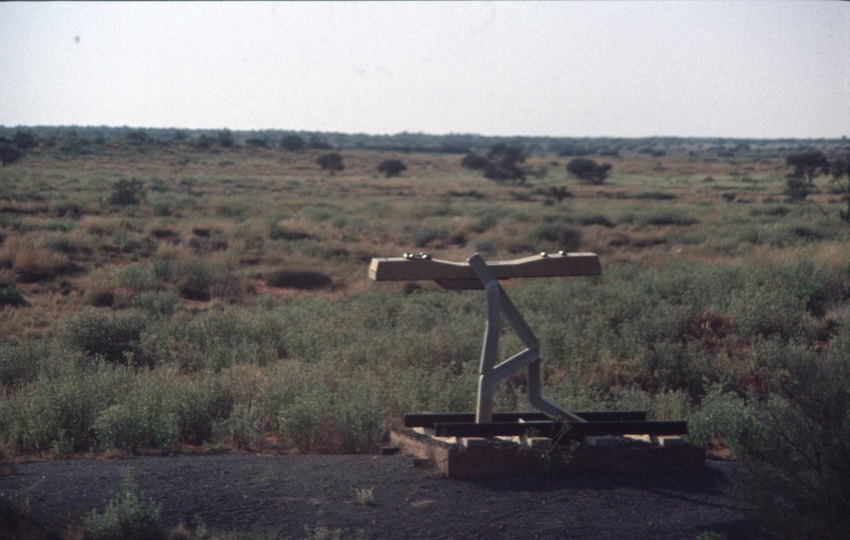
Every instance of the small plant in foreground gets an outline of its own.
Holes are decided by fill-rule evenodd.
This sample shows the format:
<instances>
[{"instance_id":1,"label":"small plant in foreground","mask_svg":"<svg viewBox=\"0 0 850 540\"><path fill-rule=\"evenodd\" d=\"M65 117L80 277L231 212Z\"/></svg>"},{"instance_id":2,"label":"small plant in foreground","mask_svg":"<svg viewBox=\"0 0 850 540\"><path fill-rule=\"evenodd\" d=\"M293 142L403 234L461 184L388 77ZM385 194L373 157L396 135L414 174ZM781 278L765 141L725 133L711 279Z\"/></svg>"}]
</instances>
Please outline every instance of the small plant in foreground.
<instances>
[{"instance_id":1,"label":"small plant in foreground","mask_svg":"<svg viewBox=\"0 0 850 540\"><path fill-rule=\"evenodd\" d=\"M342 529L330 529L327 527L319 524L316 528L311 530L308 526L305 526L305 535L304 540L342 540Z\"/></svg>"},{"instance_id":2,"label":"small plant in foreground","mask_svg":"<svg viewBox=\"0 0 850 540\"><path fill-rule=\"evenodd\" d=\"M696 540L727 540L728 537L724 534L713 531L703 531L697 536Z\"/></svg>"},{"instance_id":3,"label":"small plant in foreground","mask_svg":"<svg viewBox=\"0 0 850 540\"><path fill-rule=\"evenodd\" d=\"M102 513L93 510L83 521L86 531L86 537L91 540L165 540L166 534L160 522L161 505L152 500L143 501L137 493L137 489L129 472L125 470L121 497L111 499Z\"/></svg>"},{"instance_id":4,"label":"small plant in foreground","mask_svg":"<svg viewBox=\"0 0 850 540\"><path fill-rule=\"evenodd\" d=\"M369 488L356 488L356 497L355 502L359 505L364 506L368 506L373 505L376 503L373 491L374 491L374 487Z\"/></svg>"},{"instance_id":5,"label":"small plant in foreground","mask_svg":"<svg viewBox=\"0 0 850 540\"><path fill-rule=\"evenodd\" d=\"M780 538L833 539L846 538L850 522L847 510L850 505L850 373L846 358L850 345L850 336L845 330L835 337L825 357L800 354L785 359L785 372L772 384L778 388L762 405L758 412L759 424L741 442L742 476L733 483L732 494L749 508L751 512Z\"/></svg>"}]
</instances>

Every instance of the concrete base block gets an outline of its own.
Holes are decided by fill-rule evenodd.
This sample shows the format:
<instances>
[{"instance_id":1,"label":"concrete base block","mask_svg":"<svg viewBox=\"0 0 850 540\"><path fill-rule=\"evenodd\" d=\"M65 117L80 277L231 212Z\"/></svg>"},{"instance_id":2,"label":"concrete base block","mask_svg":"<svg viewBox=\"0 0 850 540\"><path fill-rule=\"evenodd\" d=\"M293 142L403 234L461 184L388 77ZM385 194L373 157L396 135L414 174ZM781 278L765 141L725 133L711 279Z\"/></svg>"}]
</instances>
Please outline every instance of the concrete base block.
<instances>
[{"instance_id":1,"label":"concrete base block","mask_svg":"<svg viewBox=\"0 0 850 540\"><path fill-rule=\"evenodd\" d=\"M662 445L623 437L597 438L596 444L561 445L551 449L535 440L531 445L500 439L480 439L472 445L453 443L411 430L402 429L391 432L390 444L401 448L402 452L433 463L448 478L464 478L498 476L536 476L556 474L604 472L609 473L656 473L697 475L705 473L705 450L679 440Z\"/></svg>"}]
</instances>

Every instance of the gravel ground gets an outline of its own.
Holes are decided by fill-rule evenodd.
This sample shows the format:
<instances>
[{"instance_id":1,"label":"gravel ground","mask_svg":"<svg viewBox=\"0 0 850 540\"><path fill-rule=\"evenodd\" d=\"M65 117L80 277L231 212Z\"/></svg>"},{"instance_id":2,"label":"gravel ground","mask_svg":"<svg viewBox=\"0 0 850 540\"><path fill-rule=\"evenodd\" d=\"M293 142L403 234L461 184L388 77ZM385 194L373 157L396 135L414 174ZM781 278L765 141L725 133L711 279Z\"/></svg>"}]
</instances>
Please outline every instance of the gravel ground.
<instances>
[{"instance_id":1,"label":"gravel ground","mask_svg":"<svg viewBox=\"0 0 850 540\"><path fill-rule=\"evenodd\" d=\"M199 520L210 530L225 532L279 532L282 537L304 538L306 526L341 530L343 537L448 539L491 538L695 539L706 530L723 534L730 540L769 538L723 494L723 482L738 466L733 462L709 461L708 473L702 476L585 474L545 478L446 480L436 470L408 456L346 455L283 456L218 454L182 455L128 459L76 459L19 464L17 474L0 478L0 491L19 505L29 507L36 522L61 531L94 509L101 511L109 499L120 494L124 472L128 470L142 495L162 504L162 522L170 528L181 522L191 526ZM372 489L374 504L358 504L357 490Z\"/></svg>"}]
</instances>

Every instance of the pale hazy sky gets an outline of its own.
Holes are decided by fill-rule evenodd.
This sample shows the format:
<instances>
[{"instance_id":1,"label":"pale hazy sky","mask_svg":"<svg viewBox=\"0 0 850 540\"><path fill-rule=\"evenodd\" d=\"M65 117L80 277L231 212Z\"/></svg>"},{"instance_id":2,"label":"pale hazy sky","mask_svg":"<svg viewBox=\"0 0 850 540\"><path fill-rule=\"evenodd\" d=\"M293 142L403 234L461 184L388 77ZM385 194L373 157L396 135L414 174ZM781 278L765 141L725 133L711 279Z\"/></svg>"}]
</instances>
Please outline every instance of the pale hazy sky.
<instances>
[{"instance_id":1,"label":"pale hazy sky","mask_svg":"<svg viewBox=\"0 0 850 540\"><path fill-rule=\"evenodd\" d=\"M682 136L768 138L850 137L850 2L668 2L428 2L92 3L0 3L0 125L57 125L304 130L380 134L403 132L568 136Z\"/></svg>"}]
</instances>

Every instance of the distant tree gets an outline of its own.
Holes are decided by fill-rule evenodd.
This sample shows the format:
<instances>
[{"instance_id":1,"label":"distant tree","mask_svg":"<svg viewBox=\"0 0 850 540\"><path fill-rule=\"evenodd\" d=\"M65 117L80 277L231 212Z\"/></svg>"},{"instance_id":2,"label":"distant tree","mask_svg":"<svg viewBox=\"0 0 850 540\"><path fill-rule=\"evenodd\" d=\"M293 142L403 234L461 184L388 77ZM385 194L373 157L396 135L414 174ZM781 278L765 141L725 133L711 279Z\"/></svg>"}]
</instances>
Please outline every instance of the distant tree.
<instances>
[{"instance_id":1,"label":"distant tree","mask_svg":"<svg viewBox=\"0 0 850 540\"><path fill-rule=\"evenodd\" d=\"M842 200L846 201L847 207L846 211L840 210L840 216L845 222L850 223L850 154L833 159L830 165L833 178L832 181L838 185ZM842 180L846 178L846 182Z\"/></svg>"},{"instance_id":2,"label":"distant tree","mask_svg":"<svg viewBox=\"0 0 850 540\"><path fill-rule=\"evenodd\" d=\"M398 176L403 171L407 170L407 166L399 160L395 159L383 160L378 166L377 170L385 174L387 178Z\"/></svg>"},{"instance_id":3,"label":"distant tree","mask_svg":"<svg viewBox=\"0 0 850 540\"><path fill-rule=\"evenodd\" d=\"M317 164L324 170L328 170L332 177L335 172L344 170L344 166L342 156L336 152L321 154L317 159Z\"/></svg>"},{"instance_id":4,"label":"distant tree","mask_svg":"<svg viewBox=\"0 0 850 540\"><path fill-rule=\"evenodd\" d=\"M203 150L209 149L212 144L214 140L211 136L205 134L201 134L198 138L195 143L196 147Z\"/></svg>"},{"instance_id":5,"label":"distant tree","mask_svg":"<svg viewBox=\"0 0 850 540\"><path fill-rule=\"evenodd\" d=\"M321 150L332 149L332 146L318 137L314 135L309 138L308 145L310 149L319 149Z\"/></svg>"},{"instance_id":6,"label":"distant tree","mask_svg":"<svg viewBox=\"0 0 850 540\"><path fill-rule=\"evenodd\" d=\"M148 142L150 138L146 132L139 130L135 130L133 131L128 131L125 135L125 137L129 143L138 146L140 146Z\"/></svg>"},{"instance_id":7,"label":"distant tree","mask_svg":"<svg viewBox=\"0 0 850 540\"><path fill-rule=\"evenodd\" d=\"M245 140L245 144L251 146L259 148L268 148L269 146L268 141L264 139L260 138L250 138Z\"/></svg>"},{"instance_id":8,"label":"distant tree","mask_svg":"<svg viewBox=\"0 0 850 540\"><path fill-rule=\"evenodd\" d=\"M27 131L17 130L12 139L14 143L21 151L25 152L32 148L39 146L39 139L32 133Z\"/></svg>"},{"instance_id":9,"label":"distant tree","mask_svg":"<svg viewBox=\"0 0 850 540\"><path fill-rule=\"evenodd\" d=\"M450 143L445 143L440 146L439 152L449 154L465 154L469 152L469 148L466 146L455 145Z\"/></svg>"},{"instance_id":10,"label":"distant tree","mask_svg":"<svg viewBox=\"0 0 850 540\"><path fill-rule=\"evenodd\" d=\"M280 144L283 149L290 151L298 151L303 149L307 146L305 142L299 135L293 134L287 134L282 137Z\"/></svg>"},{"instance_id":11,"label":"distant tree","mask_svg":"<svg viewBox=\"0 0 850 540\"><path fill-rule=\"evenodd\" d=\"M503 143L497 143L492 146L490 151L488 154L488 158L494 161L503 163L512 166L520 163L524 163L526 156L522 149L516 146L509 146Z\"/></svg>"},{"instance_id":12,"label":"distant tree","mask_svg":"<svg viewBox=\"0 0 850 540\"><path fill-rule=\"evenodd\" d=\"M521 184L525 182L525 171L517 166L506 167L502 164L490 162L484 171L484 177L496 181L516 181Z\"/></svg>"},{"instance_id":13,"label":"distant tree","mask_svg":"<svg viewBox=\"0 0 850 540\"><path fill-rule=\"evenodd\" d=\"M461 162L461 166L474 170L482 170L486 168L490 161L484 156L479 155L474 153L468 153Z\"/></svg>"},{"instance_id":14,"label":"distant tree","mask_svg":"<svg viewBox=\"0 0 850 540\"><path fill-rule=\"evenodd\" d=\"M791 177L800 179L805 178L810 186L813 185L813 180L822 174L827 175L830 171L830 164L826 156L821 151L814 150L805 152L789 154L786 158L786 165L795 169L790 174Z\"/></svg>"},{"instance_id":15,"label":"distant tree","mask_svg":"<svg viewBox=\"0 0 850 540\"><path fill-rule=\"evenodd\" d=\"M559 153L560 156L567 157L579 157L593 154L594 150L590 148L576 144L569 144L564 146Z\"/></svg>"},{"instance_id":16,"label":"distant tree","mask_svg":"<svg viewBox=\"0 0 850 540\"><path fill-rule=\"evenodd\" d=\"M567 165L567 171L577 177L581 181L595 185L599 185L603 184L611 167L611 164L598 164L593 160L585 158L574 158Z\"/></svg>"},{"instance_id":17,"label":"distant tree","mask_svg":"<svg viewBox=\"0 0 850 540\"><path fill-rule=\"evenodd\" d=\"M232 134L229 129L225 129L218 132L217 136L219 144L222 148L230 148L233 146L234 142Z\"/></svg>"},{"instance_id":18,"label":"distant tree","mask_svg":"<svg viewBox=\"0 0 850 540\"><path fill-rule=\"evenodd\" d=\"M87 138L78 136L75 130L63 137L58 150L66 154L75 155L83 155L91 153L90 146L92 141Z\"/></svg>"},{"instance_id":19,"label":"distant tree","mask_svg":"<svg viewBox=\"0 0 850 540\"><path fill-rule=\"evenodd\" d=\"M0 141L0 161L2 161L2 166L4 167L12 163L19 161L23 156L23 152L13 143L8 139L4 138L5 140Z\"/></svg>"},{"instance_id":20,"label":"distant tree","mask_svg":"<svg viewBox=\"0 0 850 540\"><path fill-rule=\"evenodd\" d=\"M526 157L524 152L519 147L513 146L509 146L503 143L497 143L492 146L490 151L487 156L489 162L484 171L485 178L500 181L517 181L522 184L525 181L526 171L518 165L525 162Z\"/></svg>"}]
</instances>

